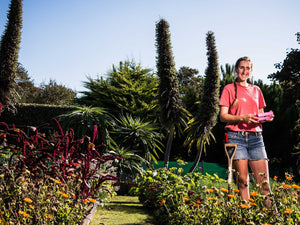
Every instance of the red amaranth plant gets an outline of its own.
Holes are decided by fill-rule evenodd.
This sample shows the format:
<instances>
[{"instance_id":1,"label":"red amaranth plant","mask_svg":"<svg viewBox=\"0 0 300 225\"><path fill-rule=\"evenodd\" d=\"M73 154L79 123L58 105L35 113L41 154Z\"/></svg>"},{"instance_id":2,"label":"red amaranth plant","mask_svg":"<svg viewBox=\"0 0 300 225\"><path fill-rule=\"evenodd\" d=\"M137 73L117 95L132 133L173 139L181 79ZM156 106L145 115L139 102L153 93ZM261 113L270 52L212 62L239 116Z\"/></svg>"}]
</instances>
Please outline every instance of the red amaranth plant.
<instances>
[{"instance_id":1,"label":"red amaranth plant","mask_svg":"<svg viewBox=\"0 0 300 225\"><path fill-rule=\"evenodd\" d=\"M100 155L94 143L98 135L96 126L94 126L94 132L92 138L86 136L79 140L75 140L74 130L70 129L65 135L59 123L56 119L54 120L58 129L58 135L51 140L47 140L39 131L50 124L44 124L36 128L34 133L28 137L22 129L11 128L4 122L0 122L0 152L9 152L11 155L9 162L8 168L13 168L20 176L24 170L29 170L33 181L37 186L42 177L47 175L66 184L73 191L75 199L93 197L96 195L104 181L111 180L115 181L120 179L115 176L109 174L101 168L103 164L118 157L109 155L104 157ZM9 170L5 170L5 174L9 177Z\"/></svg>"}]
</instances>

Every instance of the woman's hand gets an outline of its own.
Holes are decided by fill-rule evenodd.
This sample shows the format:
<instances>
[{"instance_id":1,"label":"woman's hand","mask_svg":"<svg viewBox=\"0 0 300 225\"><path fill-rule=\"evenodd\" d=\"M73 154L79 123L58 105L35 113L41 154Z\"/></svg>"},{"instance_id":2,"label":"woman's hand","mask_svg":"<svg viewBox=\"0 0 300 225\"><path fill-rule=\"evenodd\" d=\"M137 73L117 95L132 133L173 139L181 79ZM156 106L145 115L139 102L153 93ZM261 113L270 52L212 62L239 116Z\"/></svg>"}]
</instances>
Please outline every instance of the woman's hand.
<instances>
[{"instance_id":1,"label":"woman's hand","mask_svg":"<svg viewBox=\"0 0 300 225\"><path fill-rule=\"evenodd\" d=\"M242 115L242 121L248 124L255 123L259 123L258 118L255 114L245 114L247 115Z\"/></svg>"}]
</instances>

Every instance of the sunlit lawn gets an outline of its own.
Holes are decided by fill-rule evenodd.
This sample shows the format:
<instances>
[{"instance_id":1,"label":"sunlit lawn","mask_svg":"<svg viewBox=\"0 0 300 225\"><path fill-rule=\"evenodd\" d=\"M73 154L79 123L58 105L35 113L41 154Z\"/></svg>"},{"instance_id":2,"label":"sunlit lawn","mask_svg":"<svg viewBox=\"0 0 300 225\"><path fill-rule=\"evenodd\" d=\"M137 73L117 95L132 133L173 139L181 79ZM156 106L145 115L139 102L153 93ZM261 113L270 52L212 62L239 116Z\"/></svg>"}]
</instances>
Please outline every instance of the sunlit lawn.
<instances>
[{"instance_id":1,"label":"sunlit lawn","mask_svg":"<svg viewBox=\"0 0 300 225\"><path fill-rule=\"evenodd\" d=\"M114 196L108 206L103 207L99 206L97 211L94 216L93 221L92 219L91 225L97 225L101 224L110 225L120 225L120 224L124 225L128 224L150 225L154 224L154 219L151 214L151 212L147 212L136 196Z\"/></svg>"}]
</instances>

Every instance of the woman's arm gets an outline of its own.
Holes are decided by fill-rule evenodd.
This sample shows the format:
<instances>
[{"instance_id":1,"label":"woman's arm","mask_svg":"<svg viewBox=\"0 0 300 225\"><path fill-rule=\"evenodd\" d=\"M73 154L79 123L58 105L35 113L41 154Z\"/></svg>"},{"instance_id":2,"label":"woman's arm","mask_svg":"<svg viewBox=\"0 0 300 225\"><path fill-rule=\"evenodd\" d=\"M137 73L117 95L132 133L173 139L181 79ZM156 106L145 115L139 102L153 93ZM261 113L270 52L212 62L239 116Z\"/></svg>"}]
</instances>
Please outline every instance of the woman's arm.
<instances>
[{"instance_id":1,"label":"woman's arm","mask_svg":"<svg viewBox=\"0 0 300 225\"><path fill-rule=\"evenodd\" d=\"M225 106L221 106L220 111L220 118L221 122L236 123L240 122L244 122L249 124L250 123L257 123L259 122L255 120L259 119L253 114L239 115L233 115L229 114L229 108Z\"/></svg>"}]
</instances>

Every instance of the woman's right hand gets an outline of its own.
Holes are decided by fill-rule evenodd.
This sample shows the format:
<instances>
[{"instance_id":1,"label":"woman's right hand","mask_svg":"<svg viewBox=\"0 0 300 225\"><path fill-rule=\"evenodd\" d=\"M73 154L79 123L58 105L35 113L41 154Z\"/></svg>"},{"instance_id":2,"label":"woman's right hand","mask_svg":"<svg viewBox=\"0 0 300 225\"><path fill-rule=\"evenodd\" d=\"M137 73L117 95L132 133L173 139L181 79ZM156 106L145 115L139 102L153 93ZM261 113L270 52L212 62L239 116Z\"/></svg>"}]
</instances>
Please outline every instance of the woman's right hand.
<instances>
[{"instance_id":1,"label":"woman's right hand","mask_svg":"<svg viewBox=\"0 0 300 225\"><path fill-rule=\"evenodd\" d=\"M258 120L258 117L254 114L247 114L240 116L242 117L242 121L248 124L255 123L260 123L256 120Z\"/></svg>"}]
</instances>

